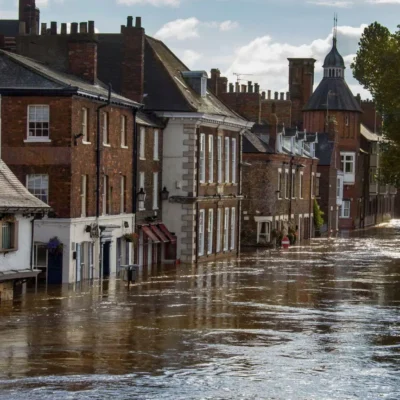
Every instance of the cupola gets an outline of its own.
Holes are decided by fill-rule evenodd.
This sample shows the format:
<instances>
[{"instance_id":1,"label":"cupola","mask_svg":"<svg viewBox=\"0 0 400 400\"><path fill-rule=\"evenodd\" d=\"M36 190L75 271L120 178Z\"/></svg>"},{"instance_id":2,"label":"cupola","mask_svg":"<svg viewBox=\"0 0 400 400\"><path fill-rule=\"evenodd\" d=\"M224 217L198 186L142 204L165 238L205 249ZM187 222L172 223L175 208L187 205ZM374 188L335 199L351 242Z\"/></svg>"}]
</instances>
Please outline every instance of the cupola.
<instances>
[{"instance_id":1,"label":"cupola","mask_svg":"<svg viewBox=\"0 0 400 400\"><path fill-rule=\"evenodd\" d=\"M333 37L333 45L331 50L324 60L323 69L324 67L324 78L339 78L344 79L345 64L343 58L339 52L337 48L337 19L335 16L335 23Z\"/></svg>"}]
</instances>

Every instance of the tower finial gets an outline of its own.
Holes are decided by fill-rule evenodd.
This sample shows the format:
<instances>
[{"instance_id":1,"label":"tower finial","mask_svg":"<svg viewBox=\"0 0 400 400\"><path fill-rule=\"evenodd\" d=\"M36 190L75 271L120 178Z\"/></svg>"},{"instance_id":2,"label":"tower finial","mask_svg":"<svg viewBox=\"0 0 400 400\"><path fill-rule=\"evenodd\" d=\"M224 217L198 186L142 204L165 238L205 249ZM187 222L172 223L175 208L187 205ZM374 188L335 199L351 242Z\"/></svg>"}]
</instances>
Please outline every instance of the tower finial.
<instances>
[{"instance_id":1,"label":"tower finial","mask_svg":"<svg viewBox=\"0 0 400 400\"><path fill-rule=\"evenodd\" d=\"M335 46L337 42L337 32L338 22L337 13L334 13L334 21L333 38L333 42Z\"/></svg>"}]
</instances>

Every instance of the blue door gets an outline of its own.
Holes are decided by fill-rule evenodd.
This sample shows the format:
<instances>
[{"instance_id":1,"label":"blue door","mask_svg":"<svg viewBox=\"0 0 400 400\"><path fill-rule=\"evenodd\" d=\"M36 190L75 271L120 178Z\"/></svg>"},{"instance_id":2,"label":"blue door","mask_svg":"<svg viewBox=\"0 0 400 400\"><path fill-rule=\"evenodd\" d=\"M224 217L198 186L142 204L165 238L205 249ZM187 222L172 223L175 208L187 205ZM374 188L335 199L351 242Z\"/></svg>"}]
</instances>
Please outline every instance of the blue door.
<instances>
[{"instance_id":1,"label":"blue door","mask_svg":"<svg viewBox=\"0 0 400 400\"><path fill-rule=\"evenodd\" d=\"M48 257L48 284L53 285L58 284L62 284L63 260L63 255L61 254L49 252Z\"/></svg>"}]
</instances>

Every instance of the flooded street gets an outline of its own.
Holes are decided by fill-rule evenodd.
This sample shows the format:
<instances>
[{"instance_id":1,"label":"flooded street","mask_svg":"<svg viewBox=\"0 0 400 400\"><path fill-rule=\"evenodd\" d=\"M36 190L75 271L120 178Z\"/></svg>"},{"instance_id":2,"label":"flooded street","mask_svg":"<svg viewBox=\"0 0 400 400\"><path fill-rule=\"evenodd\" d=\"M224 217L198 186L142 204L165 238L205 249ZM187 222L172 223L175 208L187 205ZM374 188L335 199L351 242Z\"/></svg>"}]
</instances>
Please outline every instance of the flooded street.
<instances>
[{"instance_id":1,"label":"flooded street","mask_svg":"<svg viewBox=\"0 0 400 400\"><path fill-rule=\"evenodd\" d=\"M347 238L314 240L310 245L285 252L260 251L243 255L240 261L228 261L192 267L161 267L157 270L142 272L140 282L128 289L122 281L114 280L75 288L49 289L48 293L30 294L12 304L2 303L0 310L0 399L210 399L400 399L400 233L400 221L389 226L352 234Z\"/></svg>"}]
</instances>

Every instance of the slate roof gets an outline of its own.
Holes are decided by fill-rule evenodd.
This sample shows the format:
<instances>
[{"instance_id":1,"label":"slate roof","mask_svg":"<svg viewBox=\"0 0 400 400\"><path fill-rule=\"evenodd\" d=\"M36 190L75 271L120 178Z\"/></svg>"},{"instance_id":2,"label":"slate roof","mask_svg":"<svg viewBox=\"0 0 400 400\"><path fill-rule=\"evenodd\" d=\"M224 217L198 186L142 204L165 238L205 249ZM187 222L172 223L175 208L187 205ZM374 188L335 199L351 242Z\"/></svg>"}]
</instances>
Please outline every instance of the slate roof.
<instances>
[{"instance_id":1,"label":"slate roof","mask_svg":"<svg viewBox=\"0 0 400 400\"><path fill-rule=\"evenodd\" d=\"M326 57L324 61L323 68L345 68L345 65L343 57L340 54L337 49L337 41L335 37L333 41L333 46L331 50Z\"/></svg>"},{"instance_id":2,"label":"slate roof","mask_svg":"<svg viewBox=\"0 0 400 400\"><path fill-rule=\"evenodd\" d=\"M19 55L2 50L0 50L0 92L7 90L29 90L56 91L67 92L71 94L79 94L104 100L108 98L108 87L99 81L95 85L90 83L73 75L54 70L41 63ZM132 107L139 107L139 104L113 92L111 98L112 103Z\"/></svg>"},{"instance_id":3,"label":"slate roof","mask_svg":"<svg viewBox=\"0 0 400 400\"><path fill-rule=\"evenodd\" d=\"M329 140L329 135L326 133L318 133L318 142L316 145L316 156L319 160L319 165L325 166L329 166L331 163L332 153L334 149L334 144L333 142Z\"/></svg>"},{"instance_id":4,"label":"slate roof","mask_svg":"<svg viewBox=\"0 0 400 400\"><path fill-rule=\"evenodd\" d=\"M191 88L182 76L182 72L189 71L188 67L182 63L168 47L162 42L156 39L146 36L145 63L145 86L144 90L147 95L145 99L146 108L156 111L195 112L217 115L220 115L243 120L239 115L225 105L214 95L208 89L206 96L203 97Z\"/></svg>"},{"instance_id":5,"label":"slate roof","mask_svg":"<svg viewBox=\"0 0 400 400\"><path fill-rule=\"evenodd\" d=\"M285 128L284 131L284 137L295 137L297 134L297 128Z\"/></svg>"},{"instance_id":6,"label":"slate roof","mask_svg":"<svg viewBox=\"0 0 400 400\"><path fill-rule=\"evenodd\" d=\"M147 113L143 111L139 111L137 114L136 119L137 123L141 125L146 126L154 127L163 129L164 128L164 124L158 118L151 114Z\"/></svg>"},{"instance_id":7,"label":"slate roof","mask_svg":"<svg viewBox=\"0 0 400 400\"><path fill-rule=\"evenodd\" d=\"M246 153L259 153L274 154L274 151L270 146L254 133L247 130L246 130L243 135L243 152Z\"/></svg>"},{"instance_id":8,"label":"slate roof","mask_svg":"<svg viewBox=\"0 0 400 400\"><path fill-rule=\"evenodd\" d=\"M19 21L17 20L0 20L0 35L4 35L6 37L15 37L18 35L19 31Z\"/></svg>"},{"instance_id":9,"label":"slate roof","mask_svg":"<svg viewBox=\"0 0 400 400\"><path fill-rule=\"evenodd\" d=\"M358 102L352 93L346 82L343 78L332 78L324 77L304 108L303 111L316 111L321 110L326 111L327 109L338 111L353 111L362 113L362 110ZM327 100L329 91L330 93L328 103L328 108L327 105Z\"/></svg>"},{"instance_id":10,"label":"slate roof","mask_svg":"<svg viewBox=\"0 0 400 400\"><path fill-rule=\"evenodd\" d=\"M29 210L50 210L50 207L32 195L16 177L2 160L0 160L0 210L10 210L10 211L18 209Z\"/></svg>"},{"instance_id":11,"label":"slate roof","mask_svg":"<svg viewBox=\"0 0 400 400\"><path fill-rule=\"evenodd\" d=\"M376 142L382 140L382 137L372 132L363 124L361 124L361 130L360 128L361 134L361 135L369 141Z\"/></svg>"}]
</instances>

